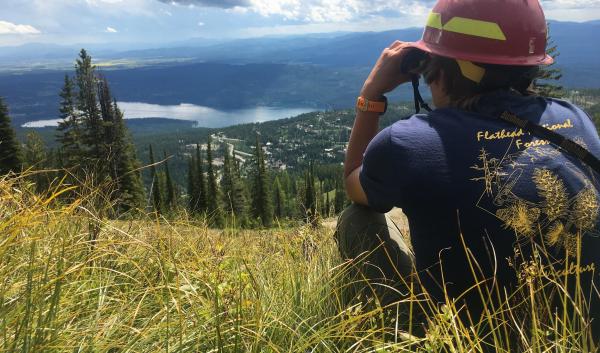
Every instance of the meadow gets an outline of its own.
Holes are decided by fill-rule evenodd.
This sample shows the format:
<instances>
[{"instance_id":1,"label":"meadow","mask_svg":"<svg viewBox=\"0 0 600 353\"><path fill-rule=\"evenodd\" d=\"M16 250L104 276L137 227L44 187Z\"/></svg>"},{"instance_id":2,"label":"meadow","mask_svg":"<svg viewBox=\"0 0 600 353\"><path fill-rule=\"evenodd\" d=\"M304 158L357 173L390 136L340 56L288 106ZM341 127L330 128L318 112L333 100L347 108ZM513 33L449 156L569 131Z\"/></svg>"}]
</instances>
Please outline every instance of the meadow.
<instances>
[{"instance_id":1,"label":"meadow","mask_svg":"<svg viewBox=\"0 0 600 353\"><path fill-rule=\"evenodd\" d=\"M443 306L435 304L417 290L408 293L398 302L384 306L364 297L348 298L349 270L356 262L346 261L339 256L331 227L302 225L260 230L210 229L203 221L185 216L167 219L152 214L133 220L112 220L104 218L91 206L96 194L83 192L68 202L62 196L75 189L58 183L44 196L33 192L33 186L25 176L0 178L0 350L4 352L410 352L590 352L595 351L587 325L584 303L565 295L563 302L576 308L561 314L539 315L548 304L537 280L532 275L524 281L525 298L517 307L508 304L486 310L485 323L466 323L458 318L461 307L449 299ZM418 308L428 308L428 329L424 336L416 336L412 330L411 318ZM560 291L564 289L559 280L550 281ZM483 335L482 325L493 327L490 333ZM527 318L519 316L520 311L528 313Z\"/></svg>"}]
</instances>

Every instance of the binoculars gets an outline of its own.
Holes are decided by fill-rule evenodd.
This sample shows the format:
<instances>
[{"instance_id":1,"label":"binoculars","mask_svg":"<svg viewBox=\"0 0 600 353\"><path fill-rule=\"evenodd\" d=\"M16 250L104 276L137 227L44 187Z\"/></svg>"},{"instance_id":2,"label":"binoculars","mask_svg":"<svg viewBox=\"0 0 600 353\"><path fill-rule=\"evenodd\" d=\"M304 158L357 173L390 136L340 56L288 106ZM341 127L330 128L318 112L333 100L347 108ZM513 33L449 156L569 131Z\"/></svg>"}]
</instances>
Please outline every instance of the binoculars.
<instances>
[{"instance_id":1,"label":"binoculars","mask_svg":"<svg viewBox=\"0 0 600 353\"><path fill-rule=\"evenodd\" d=\"M404 57L401 64L401 71L403 74L416 75L420 75L419 69L424 66L429 59L430 58L429 54L421 50L412 47Z\"/></svg>"}]
</instances>

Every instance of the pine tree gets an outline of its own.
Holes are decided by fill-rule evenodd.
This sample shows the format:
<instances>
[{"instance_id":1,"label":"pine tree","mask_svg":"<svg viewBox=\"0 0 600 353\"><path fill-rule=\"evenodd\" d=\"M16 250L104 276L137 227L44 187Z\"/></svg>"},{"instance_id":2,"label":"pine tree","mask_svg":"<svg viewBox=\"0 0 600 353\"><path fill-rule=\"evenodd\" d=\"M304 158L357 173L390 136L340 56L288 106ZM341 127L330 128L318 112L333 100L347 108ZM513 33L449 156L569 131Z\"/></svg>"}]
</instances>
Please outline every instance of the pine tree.
<instances>
[{"instance_id":1,"label":"pine tree","mask_svg":"<svg viewBox=\"0 0 600 353\"><path fill-rule=\"evenodd\" d=\"M176 200L176 196L175 187L171 177L170 171L169 169L167 153L164 150L165 168L165 178L166 192L165 205L168 210L174 210L177 204Z\"/></svg>"},{"instance_id":2,"label":"pine tree","mask_svg":"<svg viewBox=\"0 0 600 353\"><path fill-rule=\"evenodd\" d=\"M140 164L136 157L135 150L126 126L124 120L123 114L116 101L111 95L108 83L105 78L99 81L97 86L101 116L103 123L102 143L101 150L104 154L102 158L105 165L103 169L112 180L115 192L111 195L116 206L115 212L119 214L139 209L143 206L144 196L143 183L139 172Z\"/></svg>"},{"instance_id":3,"label":"pine tree","mask_svg":"<svg viewBox=\"0 0 600 353\"><path fill-rule=\"evenodd\" d=\"M193 156L188 159L188 171L187 182L188 208L188 212L193 215L197 215L199 213L198 206L197 173L196 175L197 167L197 162Z\"/></svg>"},{"instance_id":4,"label":"pine tree","mask_svg":"<svg viewBox=\"0 0 600 353\"><path fill-rule=\"evenodd\" d=\"M562 86L557 83L562 77L561 69L556 67L556 60L560 54L557 46L549 35L548 38L548 43L546 51L548 55L555 59L553 64L546 66L541 66L537 76L534 82L534 87L538 94L547 97L560 98L564 96L565 92ZM550 30L550 26L548 23L548 30Z\"/></svg>"},{"instance_id":5,"label":"pine tree","mask_svg":"<svg viewBox=\"0 0 600 353\"><path fill-rule=\"evenodd\" d=\"M60 120L58 124L56 140L61 144L62 155L66 158L63 159L62 168L71 168L80 165L83 153L82 147L80 123L79 117L76 108L73 81L65 74L64 85L60 94L61 99L60 106Z\"/></svg>"},{"instance_id":6,"label":"pine tree","mask_svg":"<svg viewBox=\"0 0 600 353\"><path fill-rule=\"evenodd\" d=\"M52 181L61 179L64 177L64 173L59 169L63 169L60 148L47 148L46 167L48 169L52 169L47 171L46 176L46 183L48 186L51 185ZM65 194L63 198L69 196Z\"/></svg>"},{"instance_id":7,"label":"pine tree","mask_svg":"<svg viewBox=\"0 0 600 353\"><path fill-rule=\"evenodd\" d=\"M318 208L319 212L322 216L326 214L326 210L325 206L324 197L325 191L324 182L321 178L318 183L319 186L317 196L318 194Z\"/></svg>"},{"instance_id":8,"label":"pine tree","mask_svg":"<svg viewBox=\"0 0 600 353\"><path fill-rule=\"evenodd\" d=\"M326 192L326 196L325 207L324 217L330 217L331 213L330 193L331 192Z\"/></svg>"},{"instance_id":9,"label":"pine tree","mask_svg":"<svg viewBox=\"0 0 600 353\"><path fill-rule=\"evenodd\" d=\"M117 164L119 179L119 187L121 195L121 206L124 211L128 211L134 209L142 208L144 204L145 196L144 186L141 173L141 163L138 159L134 144L125 124L122 111L119 108L115 100L113 109L115 113L115 127L118 132L119 139L119 143L122 147Z\"/></svg>"},{"instance_id":10,"label":"pine tree","mask_svg":"<svg viewBox=\"0 0 600 353\"><path fill-rule=\"evenodd\" d=\"M285 199L284 192L278 177L275 178L274 189L274 197L275 213L275 217L278 219L282 219L284 218L284 214L285 208L284 210Z\"/></svg>"},{"instance_id":11,"label":"pine tree","mask_svg":"<svg viewBox=\"0 0 600 353\"><path fill-rule=\"evenodd\" d=\"M23 148L23 164L26 169L41 170L45 168L48 156L46 146L38 132L32 131L27 133L26 138L25 144Z\"/></svg>"},{"instance_id":12,"label":"pine tree","mask_svg":"<svg viewBox=\"0 0 600 353\"><path fill-rule=\"evenodd\" d=\"M152 182L151 187L151 193L154 211L160 214L162 211L162 198L160 184L160 179L155 166L155 161L152 146L151 144L149 147L149 153L151 178Z\"/></svg>"},{"instance_id":13,"label":"pine tree","mask_svg":"<svg viewBox=\"0 0 600 353\"><path fill-rule=\"evenodd\" d=\"M11 124L11 120L8 112L8 108L0 96L0 176L7 174L10 172L19 173L22 167L22 155L20 146L17 140L15 132Z\"/></svg>"},{"instance_id":14,"label":"pine tree","mask_svg":"<svg viewBox=\"0 0 600 353\"><path fill-rule=\"evenodd\" d=\"M335 187L334 212L337 214L341 213L344 209L346 204L346 195L344 187L342 182L336 180Z\"/></svg>"},{"instance_id":15,"label":"pine tree","mask_svg":"<svg viewBox=\"0 0 600 353\"><path fill-rule=\"evenodd\" d=\"M90 56L82 48L75 67L75 81L66 76L63 88L60 94L61 99L60 114L61 121L58 128L57 140L61 145L61 154L64 167L69 168L78 167L71 172L87 176L91 182L93 187L110 180L113 187L110 197L115 206L114 213L118 215L140 208L144 202L144 189L141 177L140 164L134 146L124 121L124 117L110 91L107 79L98 79Z\"/></svg>"},{"instance_id":16,"label":"pine tree","mask_svg":"<svg viewBox=\"0 0 600 353\"><path fill-rule=\"evenodd\" d=\"M283 173L279 175L280 184L281 184L284 196L284 208L283 212L285 217L289 217L291 218L296 217L298 210L298 200L294 196L298 194L297 186L297 182L296 178L292 178L288 172L284 171Z\"/></svg>"},{"instance_id":17,"label":"pine tree","mask_svg":"<svg viewBox=\"0 0 600 353\"><path fill-rule=\"evenodd\" d=\"M213 160L211 138L209 134L207 145L207 191L208 211L214 225L222 227L224 222L222 212L221 213L219 190L216 179L216 175L213 164Z\"/></svg>"},{"instance_id":18,"label":"pine tree","mask_svg":"<svg viewBox=\"0 0 600 353\"><path fill-rule=\"evenodd\" d=\"M109 161L109 174L113 180L117 178L115 174L116 171L115 162L119 157L118 155L122 153L123 147L120 143L124 136L120 136L122 133L116 124L116 118L115 113L116 101L114 105L107 79L103 78L101 79L97 79L97 94L99 102L102 132L100 132L101 140L101 145L100 150L102 154L102 159Z\"/></svg>"},{"instance_id":19,"label":"pine tree","mask_svg":"<svg viewBox=\"0 0 600 353\"><path fill-rule=\"evenodd\" d=\"M223 172L220 184L224 202L225 208L224 208L227 214L233 214L233 195L234 183L233 166L230 155L229 150L227 145L224 145L224 155Z\"/></svg>"},{"instance_id":20,"label":"pine tree","mask_svg":"<svg viewBox=\"0 0 600 353\"><path fill-rule=\"evenodd\" d=\"M102 171L105 161L103 160L104 154L103 148L104 134L104 128L98 105L96 93L97 87L97 80L95 76L95 68L92 64L92 59L83 48L76 63L76 80L78 88L77 110L81 113L82 131L82 144L86 147L87 169L95 174L96 180L100 180L104 176Z\"/></svg>"},{"instance_id":21,"label":"pine tree","mask_svg":"<svg viewBox=\"0 0 600 353\"><path fill-rule=\"evenodd\" d=\"M34 131L27 133L25 144L23 150L23 167L34 172L31 179L36 185L36 191L41 192L47 190L49 183L49 177L48 172L44 170L50 166L49 161L49 155L44 142L38 133Z\"/></svg>"},{"instance_id":22,"label":"pine tree","mask_svg":"<svg viewBox=\"0 0 600 353\"><path fill-rule=\"evenodd\" d=\"M304 207L306 214L306 222L312 224L316 224L318 217L317 205L315 184L314 173L314 166L312 162L311 162L308 169L305 173L305 188L304 203Z\"/></svg>"},{"instance_id":23,"label":"pine tree","mask_svg":"<svg viewBox=\"0 0 600 353\"><path fill-rule=\"evenodd\" d=\"M197 161L196 170L197 184L196 188L197 194L197 209L199 213L204 214L208 213L208 205L207 188L204 170L203 165L203 160L201 152L201 148L200 144L197 144L196 151L196 163Z\"/></svg>"},{"instance_id":24,"label":"pine tree","mask_svg":"<svg viewBox=\"0 0 600 353\"><path fill-rule=\"evenodd\" d=\"M227 145L224 145L224 156L223 175L221 181L221 188L226 212L231 215L235 216L235 220L237 224L245 225L247 223L246 210L246 201L243 183L240 177L239 170L235 157L231 154Z\"/></svg>"},{"instance_id":25,"label":"pine tree","mask_svg":"<svg viewBox=\"0 0 600 353\"><path fill-rule=\"evenodd\" d=\"M246 187L241 175L240 166L234 154L233 159L233 168L232 172L233 178L233 195L232 199L234 202L234 211L238 221L241 226L246 227L248 224L248 200Z\"/></svg>"},{"instance_id":26,"label":"pine tree","mask_svg":"<svg viewBox=\"0 0 600 353\"><path fill-rule=\"evenodd\" d=\"M273 220L273 207L271 199L271 191L269 185L269 181L261 143L258 134L256 140L255 170L253 190L252 207L254 217L260 220L261 224L265 227L271 227Z\"/></svg>"}]
</instances>

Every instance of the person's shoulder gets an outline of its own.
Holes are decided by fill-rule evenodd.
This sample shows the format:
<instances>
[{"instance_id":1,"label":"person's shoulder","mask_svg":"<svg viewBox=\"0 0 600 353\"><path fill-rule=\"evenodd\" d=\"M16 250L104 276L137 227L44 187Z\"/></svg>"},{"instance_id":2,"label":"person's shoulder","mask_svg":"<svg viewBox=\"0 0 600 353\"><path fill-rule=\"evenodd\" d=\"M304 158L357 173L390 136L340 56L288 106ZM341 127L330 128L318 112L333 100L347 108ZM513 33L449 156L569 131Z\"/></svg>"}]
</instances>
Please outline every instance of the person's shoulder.
<instances>
[{"instance_id":1,"label":"person's shoulder","mask_svg":"<svg viewBox=\"0 0 600 353\"><path fill-rule=\"evenodd\" d=\"M397 121L389 127L392 138L396 135L404 135L416 133L421 134L428 131L432 131L435 129L434 124L441 119L456 115L457 113L449 109L437 109L430 112L417 114L412 115Z\"/></svg>"},{"instance_id":2,"label":"person's shoulder","mask_svg":"<svg viewBox=\"0 0 600 353\"><path fill-rule=\"evenodd\" d=\"M419 144L414 143L417 141L424 141L435 136L435 130L431 123L432 116L429 112L428 114L414 114L406 118L397 121L390 126L383 130L389 139L390 143L393 145L402 145L413 148L418 147Z\"/></svg>"},{"instance_id":3,"label":"person's shoulder","mask_svg":"<svg viewBox=\"0 0 600 353\"><path fill-rule=\"evenodd\" d=\"M562 118L572 119L576 122L579 122L586 129L591 129L595 131L595 125L590 115L578 106L567 100L563 99L548 97L540 97L540 99L543 99L546 104L546 112L552 114L550 115L558 116Z\"/></svg>"},{"instance_id":4,"label":"person's shoulder","mask_svg":"<svg viewBox=\"0 0 600 353\"><path fill-rule=\"evenodd\" d=\"M579 107L571 102L567 100L558 98L548 97L539 97L542 99L547 103L549 107L557 109L563 109L587 115L584 110Z\"/></svg>"}]
</instances>

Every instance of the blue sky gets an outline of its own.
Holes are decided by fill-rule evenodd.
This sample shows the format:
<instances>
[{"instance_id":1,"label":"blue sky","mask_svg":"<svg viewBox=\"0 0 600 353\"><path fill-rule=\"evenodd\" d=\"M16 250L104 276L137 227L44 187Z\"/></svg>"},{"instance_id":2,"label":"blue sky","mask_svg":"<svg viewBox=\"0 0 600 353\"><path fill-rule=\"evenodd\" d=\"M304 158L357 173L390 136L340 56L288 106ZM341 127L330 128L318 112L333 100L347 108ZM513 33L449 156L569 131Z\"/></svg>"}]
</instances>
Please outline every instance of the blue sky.
<instances>
[{"instance_id":1,"label":"blue sky","mask_svg":"<svg viewBox=\"0 0 600 353\"><path fill-rule=\"evenodd\" d=\"M273 35L329 32L336 31L371 31L420 26L434 1L428 0L0 0L0 46L18 45L31 42L60 44L107 43L134 43L141 46L175 42L198 37L214 39L240 38ZM547 18L566 21L584 21L600 19L600 0L542 0Z\"/></svg>"}]
</instances>

